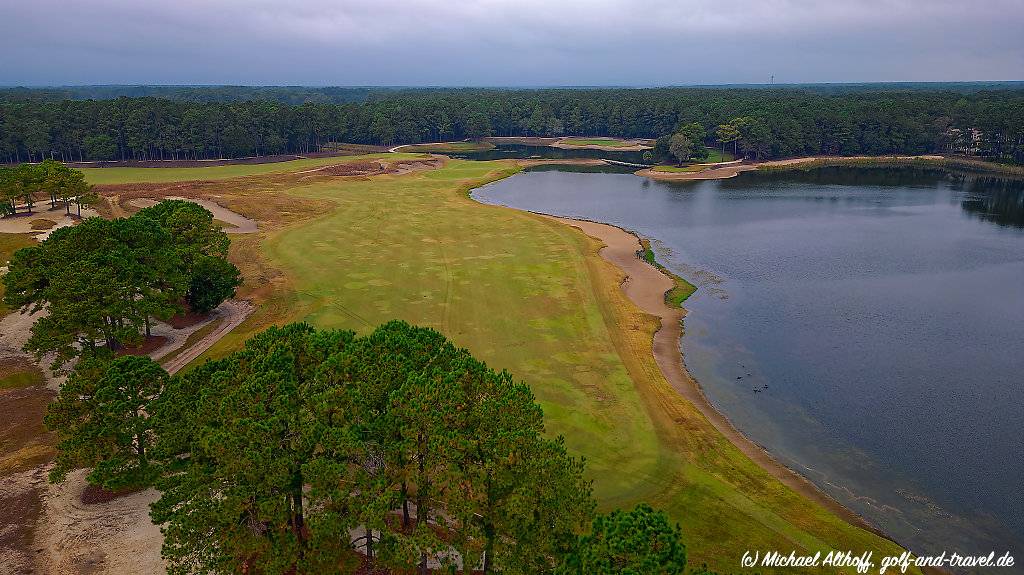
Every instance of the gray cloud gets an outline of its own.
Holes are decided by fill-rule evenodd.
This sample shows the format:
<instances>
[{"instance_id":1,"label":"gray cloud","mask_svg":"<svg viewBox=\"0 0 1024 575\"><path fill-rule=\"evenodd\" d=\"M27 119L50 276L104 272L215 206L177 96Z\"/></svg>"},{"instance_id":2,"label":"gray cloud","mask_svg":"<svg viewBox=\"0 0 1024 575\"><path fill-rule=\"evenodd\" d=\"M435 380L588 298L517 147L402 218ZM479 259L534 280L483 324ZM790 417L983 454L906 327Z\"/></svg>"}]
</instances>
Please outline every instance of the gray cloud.
<instances>
[{"instance_id":1,"label":"gray cloud","mask_svg":"<svg viewBox=\"0 0 1024 575\"><path fill-rule=\"evenodd\" d=\"M1024 0L980 0L974 3L939 0L851 0L836 2L801 0L765 0L755 3L728 3L686 0L391 0L312 0L287 2L266 0L182 0L177 2L0 0L0 84L98 84L103 83L377 85L648 85L764 82L774 73L777 82L1024 80Z\"/></svg>"}]
</instances>

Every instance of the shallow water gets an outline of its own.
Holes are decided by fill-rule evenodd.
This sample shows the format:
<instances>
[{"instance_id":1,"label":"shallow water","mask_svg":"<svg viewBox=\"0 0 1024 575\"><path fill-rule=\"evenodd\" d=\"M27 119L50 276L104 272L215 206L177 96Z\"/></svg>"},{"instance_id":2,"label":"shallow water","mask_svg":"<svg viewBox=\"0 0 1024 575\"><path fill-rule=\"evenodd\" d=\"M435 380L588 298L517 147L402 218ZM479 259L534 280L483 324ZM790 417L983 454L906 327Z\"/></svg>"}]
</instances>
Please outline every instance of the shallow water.
<instances>
[{"instance_id":1,"label":"shallow water","mask_svg":"<svg viewBox=\"0 0 1024 575\"><path fill-rule=\"evenodd\" d=\"M1024 436L1021 432L1024 392L1024 182L919 169L828 168L774 173L751 172L723 181L662 183L622 173L525 172L476 190L479 201L617 224L651 239L662 262L700 287L688 302L683 345L687 365L712 401L739 429L900 542L921 553L948 550L974 554L1010 551L1024 563Z\"/></svg>"}]
</instances>

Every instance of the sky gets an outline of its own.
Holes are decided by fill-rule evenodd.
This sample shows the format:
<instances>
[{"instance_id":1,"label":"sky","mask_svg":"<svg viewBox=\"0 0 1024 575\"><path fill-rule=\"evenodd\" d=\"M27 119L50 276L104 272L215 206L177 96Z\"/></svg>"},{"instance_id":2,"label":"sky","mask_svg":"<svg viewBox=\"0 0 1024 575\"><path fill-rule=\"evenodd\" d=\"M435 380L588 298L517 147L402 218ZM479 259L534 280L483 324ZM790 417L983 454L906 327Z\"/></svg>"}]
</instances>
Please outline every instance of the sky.
<instances>
[{"instance_id":1,"label":"sky","mask_svg":"<svg viewBox=\"0 0 1024 575\"><path fill-rule=\"evenodd\" d=\"M0 85L169 84L416 86L634 86L745 83L780 83L835 82L1024 80L1024 0L760 0L752 3L708 0L155 0L0 0Z\"/></svg>"}]
</instances>

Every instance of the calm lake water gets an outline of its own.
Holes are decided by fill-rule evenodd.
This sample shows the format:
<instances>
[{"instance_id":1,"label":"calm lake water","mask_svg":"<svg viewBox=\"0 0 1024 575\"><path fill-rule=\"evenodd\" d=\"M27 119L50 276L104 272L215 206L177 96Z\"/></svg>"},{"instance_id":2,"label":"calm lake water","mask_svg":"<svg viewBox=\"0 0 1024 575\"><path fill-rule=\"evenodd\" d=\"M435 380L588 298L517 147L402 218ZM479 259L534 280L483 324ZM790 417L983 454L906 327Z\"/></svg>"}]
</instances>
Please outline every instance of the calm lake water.
<instances>
[{"instance_id":1,"label":"calm lake water","mask_svg":"<svg viewBox=\"0 0 1024 575\"><path fill-rule=\"evenodd\" d=\"M628 174L531 171L486 186L473 193L479 201L617 224L652 239L660 261L700 287L688 303L683 344L686 363L712 402L742 431L838 500L917 552L1015 553L1018 564L1024 562L1024 432L1024 182L916 169L827 168L804 172L748 173L723 181L660 183Z\"/></svg>"}]
</instances>

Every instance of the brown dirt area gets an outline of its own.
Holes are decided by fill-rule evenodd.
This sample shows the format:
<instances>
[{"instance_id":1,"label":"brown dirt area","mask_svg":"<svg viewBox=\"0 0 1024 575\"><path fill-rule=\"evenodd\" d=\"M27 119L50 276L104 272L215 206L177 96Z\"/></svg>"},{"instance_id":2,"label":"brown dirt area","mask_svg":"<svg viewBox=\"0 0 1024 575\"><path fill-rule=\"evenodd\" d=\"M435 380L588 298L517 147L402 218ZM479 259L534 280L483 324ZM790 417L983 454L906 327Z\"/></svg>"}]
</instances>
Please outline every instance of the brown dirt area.
<instances>
[{"instance_id":1,"label":"brown dirt area","mask_svg":"<svg viewBox=\"0 0 1024 575\"><path fill-rule=\"evenodd\" d=\"M176 329L181 329L193 326L202 323L210 318L210 313L202 314L192 311L186 304L184 313L176 315L170 318L166 323Z\"/></svg>"},{"instance_id":2,"label":"brown dirt area","mask_svg":"<svg viewBox=\"0 0 1024 575\"><path fill-rule=\"evenodd\" d=\"M86 486L79 496L79 500L84 504L89 505L101 504L109 502L120 497L124 497L139 492L135 490L127 490L111 491L92 484Z\"/></svg>"},{"instance_id":3,"label":"brown dirt area","mask_svg":"<svg viewBox=\"0 0 1024 575\"><path fill-rule=\"evenodd\" d=\"M5 510L0 515L0 565L14 573L31 573L35 552L33 545L37 518L43 505L43 497L46 487L46 474L44 466L54 456L53 436L44 429L42 419L54 393L43 385L32 386L0 391L0 465L0 509ZM0 375L9 375L26 369L39 370L21 358L0 358Z\"/></svg>"},{"instance_id":4,"label":"brown dirt area","mask_svg":"<svg viewBox=\"0 0 1024 575\"><path fill-rule=\"evenodd\" d=\"M168 338L164 336L150 336L145 338L142 342L136 345L126 346L116 351L116 355L122 356L125 355L139 356L148 355L166 344Z\"/></svg>"}]
</instances>

